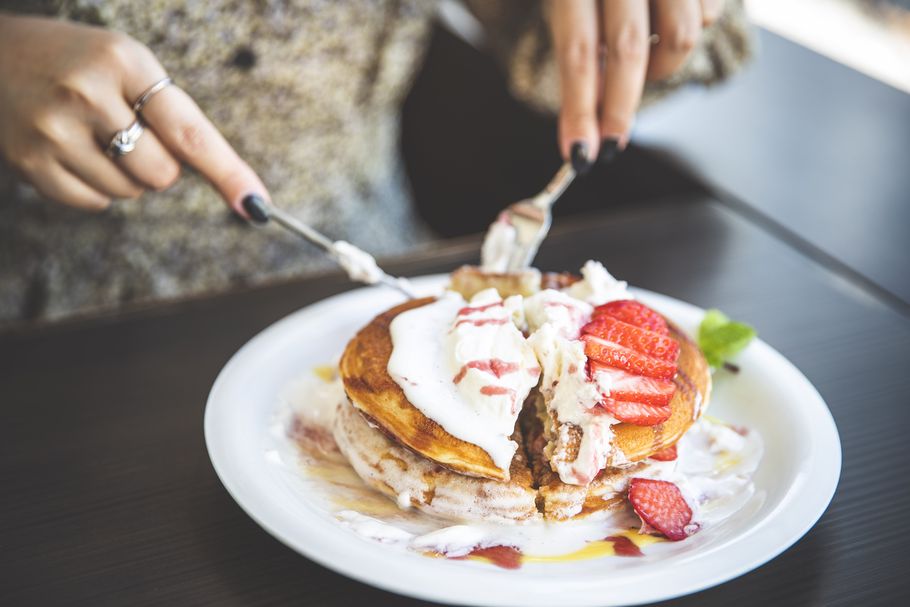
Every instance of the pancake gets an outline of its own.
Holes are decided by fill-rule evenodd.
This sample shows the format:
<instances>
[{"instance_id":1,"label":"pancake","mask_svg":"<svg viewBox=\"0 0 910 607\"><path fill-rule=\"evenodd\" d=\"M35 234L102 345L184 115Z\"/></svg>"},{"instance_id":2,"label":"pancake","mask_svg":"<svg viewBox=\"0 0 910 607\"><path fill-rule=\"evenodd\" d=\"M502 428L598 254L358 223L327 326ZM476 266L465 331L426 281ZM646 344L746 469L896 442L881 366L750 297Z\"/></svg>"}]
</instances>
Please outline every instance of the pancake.
<instances>
[{"instance_id":1,"label":"pancake","mask_svg":"<svg viewBox=\"0 0 910 607\"><path fill-rule=\"evenodd\" d=\"M393 346L390 331L390 323L400 313L433 302L432 297L407 302L382 313L361 330L348 344L340 360L339 370L348 399L363 415L399 443L447 468L466 475L505 481L509 480L510 472L497 467L488 453L478 446L454 437L410 403L401 387L389 375L387 369Z\"/></svg>"},{"instance_id":2,"label":"pancake","mask_svg":"<svg viewBox=\"0 0 910 607\"><path fill-rule=\"evenodd\" d=\"M495 288L503 299L512 295L530 296L543 289L563 289L580 280L580 276L567 272L558 273L554 272L541 273L538 269L530 268L520 273L496 273L484 272L478 267L465 265L454 271L450 276L450 289L460 293L464 298L469 300L475 294L486 289Z\"/></svg>"},{"instance_id":3,"label":"pancake","mask_svg":"<svg viewBox=\"0 0 910 607\"><path fill-rule=\"evenodd\" d=\"M500 470L482 448L453 436L409 402L401 387L388 375L387 366L393 348L389 325L399 313L433 302L431 297L407 302L380 314L357 334L348 344L340 362L340 372L348 398L357 409L392 438L417 453L455 472L472 476L505 481L510 479L509 471ZM669 322L671 335L681 343L677 374L674 379L677 389L671 402L671 416L664 423L653 426L639 426L623 423L614 426L614 448L623 455L613 458L613 465L639 461L675 443L702 414L707 404L711 385L709 368L697 345L676 326ZM565 423L565 431L560 431L560 421L552 420L553 424L545 425L545 434L549 440L548 454L574 462L582 436L580 427Z\"/></svg>"},{"instance_id":4,"label":"pancake","mask_svg":"<svg viewBox=\"0 0 910 607\"><path fill-rule=\"evenodd\" d=\"M630 478L646 469L647 461L624 468L604 469L587 487L564 484L550 468L542 454L543 436L530 397L518 428L512 438L520 445L512 462L509 482L467 476L450 470L414 453L389 437L377 426L370 424L360 412L349 404L342 404L337 411L333 431L335 442L356 472L368 485L402 505L442 518L465 521L500 522L518 522L578 519L607 515L626 505L625 494Z\"/></svg>"},{"instance_id":5,"label":"pancake","mask_svg":"<svg viewBox=\"0 0 910 607\"><path fill-rule=\"evenodd\" d=\"M454 472L414 453L388 437L377 427L372 427L352 405L342 403L335 418L334 437L339 448L357 473L367 484L402 504L448 519L496 522L509 522L537 520L542 517L536 506L537 494L529 465L522 449L518 450L511 465L509 482L468 476ZM512 439L522 444L521 430L517 430Z\"/></svg>"},{"instance_id":6,"label":"pancake","mask_svg":"<svg viewBox=\"0 0 910 607\"><path fill-rule=\"evenodd\" d=\"M484 272L474 266L461 266L450 275L450 288L459 293L468 300L479 292L489 288L496 288L503 299L512 295L528 296L540 291L543 279L540 271L532 268L519 273L494 273Z\"/></svg>"}]
</instances>

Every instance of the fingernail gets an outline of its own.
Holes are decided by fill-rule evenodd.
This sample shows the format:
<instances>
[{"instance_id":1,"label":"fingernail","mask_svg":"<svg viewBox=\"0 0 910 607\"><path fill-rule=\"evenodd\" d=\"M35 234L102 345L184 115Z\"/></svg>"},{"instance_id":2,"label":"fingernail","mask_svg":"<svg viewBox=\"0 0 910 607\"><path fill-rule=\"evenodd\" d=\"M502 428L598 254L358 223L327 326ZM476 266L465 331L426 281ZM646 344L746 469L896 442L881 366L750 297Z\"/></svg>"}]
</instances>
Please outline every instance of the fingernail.
<instances>
[{"instance_id":1,"label":"fingernail","mask_svg":"<svg viewBox=\"0 0 910 607\"><path fill-rule=\"evenodd\" d=\"M572 144L570 157L573 169L580 175L584 175L590 170L592 163L589 157L588 147L585 141L577 141Z\"/></svg>"},{"instance_id":2,"label":"fingernail","mask_svg":"<svg viewBox=\"0 0 910 607\"><path fill-rule=\"evenodd\" d=\"M263 224L269 221L270 216L266 201L260 196L256 194L249 194L242 199L242 207L249 216L251 221L258 224Z\"/></svg>"},{"instance_id":3,"label":"fingernail","mask_svg":"<svg viewBox=\"0 0 910 607\"><path fill-rule=\"evenodd\" d=\"M608 164L614 160L621 150L619 146L619 139L611 137L610 138L606 138L602 141L598 158L598 162L601 164Z\"/></svg>"}]
</instances>

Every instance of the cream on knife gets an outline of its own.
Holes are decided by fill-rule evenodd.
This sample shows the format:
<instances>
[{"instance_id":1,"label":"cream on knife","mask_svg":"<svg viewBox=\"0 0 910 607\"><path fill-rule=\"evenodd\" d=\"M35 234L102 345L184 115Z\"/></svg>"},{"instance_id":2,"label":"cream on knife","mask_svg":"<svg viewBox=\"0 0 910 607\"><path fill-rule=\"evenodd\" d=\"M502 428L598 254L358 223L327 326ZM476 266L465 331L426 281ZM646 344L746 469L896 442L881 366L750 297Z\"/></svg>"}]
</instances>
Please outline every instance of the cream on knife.
<instances>
[{"instance_id":1,"label":"cream on knife","mask_svg":"<svg viewBox=\"0 0 910 607\"><path fill-rule=\"evenodd\" d=\"M343 240L333 241L306 224L257 195L249 195L243 199L242 206L254 223L263 224L273 220L283 227L321 248L345 270L351 280L368 284L381 284L395 289L412 299L417 297L406 278L390 276L378 266L372 255Z\"/></svg>"}]
</instances>

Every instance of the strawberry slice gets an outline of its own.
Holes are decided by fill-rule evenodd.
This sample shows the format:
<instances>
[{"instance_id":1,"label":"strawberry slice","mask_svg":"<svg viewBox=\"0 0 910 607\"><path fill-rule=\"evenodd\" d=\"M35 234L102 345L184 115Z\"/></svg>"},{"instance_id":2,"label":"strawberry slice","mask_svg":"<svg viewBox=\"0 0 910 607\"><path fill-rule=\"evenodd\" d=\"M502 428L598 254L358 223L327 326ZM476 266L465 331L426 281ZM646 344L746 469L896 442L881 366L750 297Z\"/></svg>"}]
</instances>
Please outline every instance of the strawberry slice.
<instances>
[{"instance_id":1,"label":"strawberry slice","mask_svg":"<svg viewBox=\"0 0 910 607\"><path fill-rule=\"evenodd\" d=\"M600 405L608 412L619 421L639 426L652 426L665 422L671 415L672 409L669 405L659 406L631 401L623 401L612 398L605 398Z\"/></svg>"},{"instance_id":2,"label":"strawberry slice","mask_svg":"<svg viewBox=\"0 0 910 607\"><path fill-rule=\"evenodd\" d=\"M676 443L666 448L651 455L650 458L651 459L659 461L673 461L677 459L677 448Z\"/></svg>"},{"instance_id":3,"label":"strawberry slice","mask_svg":"<svg viewBox=\"0 0 910 607\"><path fill-rule=\"evenodd\" d=\"M611 391L603 396L622 401L633 401L653 405L668 405L671 401L676 389L676 384L672 380L658 379L631 374L620 369L616 369L594 360L589 360L589 373L591 378L595 380L602 374L607 376Z\"/></svg>"},{"instance_id":4,"label":"strawberry slice","mask_svg":"<svg viewBox=\"0 0 910 607\"><path fill-rule=\"evenodd\" d=\"M643 523L643 528L652 528L661 533L671 541L678 541L686 538L697 529L691 525L692 511L676 485L667 481L638 478L634 478L630 480L629 493L629 499L635 512L641 519Z\"/></svg>"},{"instance_id":5,"label":"strawberry slice","mask_svg":"<svg viewBox=\"0 0 910 607\"><path fill-rule=\"evenodd\" d=\"M593 318L608 316L632 325L660 333L664 335L669 334L669 329L666 321L659 313L635 300L617 300L598 306L593 313Z\"/></svg>"},{"instance_id":6,"label":"strawberry slice","mask_svg":"<svg viewBox=\"0 0 910 607\"><path fill-rule=\"evenodd\" d=\"M672 380L678 368L675 363L670 362L651 357L610 341L587 334L580 337L585 343L585 355L589 358L634 374L661 379Z\"/></svg>"},{"instance_id":7,"label":"strawberry slice","mask_svg":"<svg viewBox=\"0 0 910 607\"><path fill-rule=\"evenodd\" d=\"M582 328L582 333L591 334L607 341L613 342L649 356L670 362L675 362L678 358L680 346L678 342L670 336L636 326L609 316L603 315L593 320Z\"/></svg>"}]
</instances>

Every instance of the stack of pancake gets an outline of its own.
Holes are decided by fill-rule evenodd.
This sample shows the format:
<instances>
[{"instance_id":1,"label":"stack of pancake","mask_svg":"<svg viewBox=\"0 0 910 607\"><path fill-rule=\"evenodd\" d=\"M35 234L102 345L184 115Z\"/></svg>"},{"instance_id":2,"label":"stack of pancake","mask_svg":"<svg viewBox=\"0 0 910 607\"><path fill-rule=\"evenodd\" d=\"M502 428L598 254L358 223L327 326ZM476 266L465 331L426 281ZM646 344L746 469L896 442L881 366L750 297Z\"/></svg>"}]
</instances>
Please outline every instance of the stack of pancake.
<instances>
[{"instance_id":1,"label":"stack of pancake","mask_svg":"<svg viewBox=\"0 0 910 607\"><path fill-rule=\"evenodd\" d=\"M561 520L607 513L623 504L628 480L649 465L649 457L674 445L705 410L711 388L709 368L696 344L670 322L670 335L679 342L680 351L670 418L657 425L643 427L622 422L614 426L613 448L623 455L613 460L627 462L621 467L605 468L586 487L563 483L553 471L546 456L548 415L542 396L535 388L526 400L512 438L519 446L508 470L499 469L483 449L453 436L408 401L403 390L386 371L393 347L389 325L397 315L433 301L433 297L406 302L378 315L349 342L340 361L340 374L350 404L341 405L333 433L342 452L363 480L404 507L412 507L447 519L510 522L540 519ZM503 297L515 294L530 295L542 288L564 288L579 278L568 274L542 274L536 271L512 275L486 274L468 266L453 273L450 288L467 298L486 288L495 287ZM568 440L560 457L573 459L572 447L578 441Z\"/></svg>"}]
</instances>

